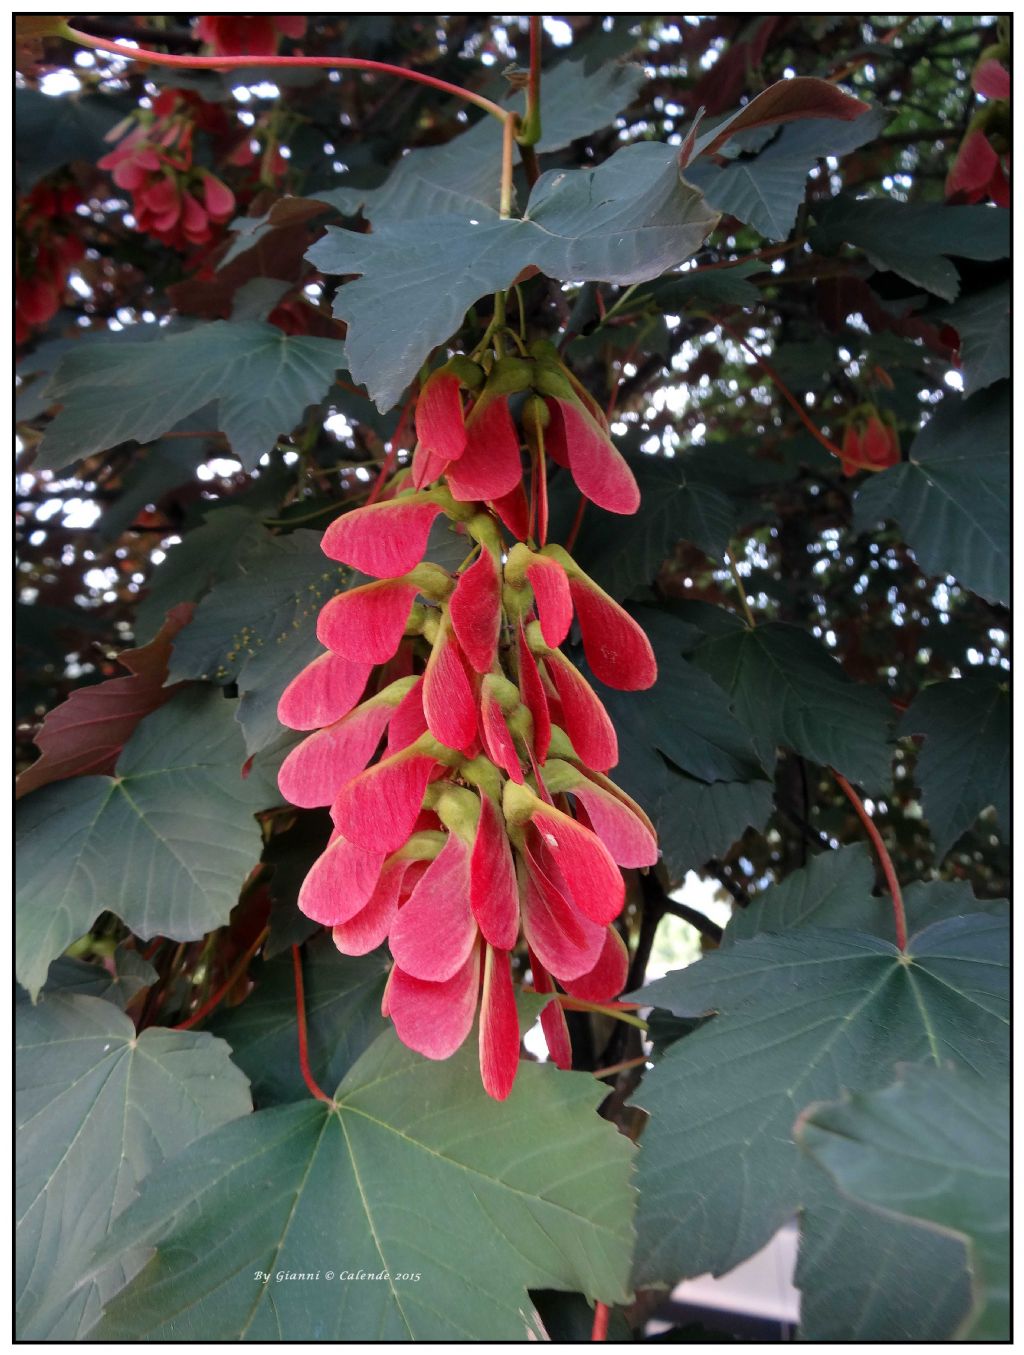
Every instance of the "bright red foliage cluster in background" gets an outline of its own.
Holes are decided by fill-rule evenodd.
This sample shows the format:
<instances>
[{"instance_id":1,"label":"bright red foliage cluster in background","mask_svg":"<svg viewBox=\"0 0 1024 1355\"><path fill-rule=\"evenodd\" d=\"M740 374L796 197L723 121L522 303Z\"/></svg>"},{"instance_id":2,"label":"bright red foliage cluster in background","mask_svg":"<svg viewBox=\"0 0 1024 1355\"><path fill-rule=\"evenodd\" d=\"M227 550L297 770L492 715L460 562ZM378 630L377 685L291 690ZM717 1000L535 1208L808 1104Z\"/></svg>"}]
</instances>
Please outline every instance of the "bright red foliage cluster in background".
<instances>
[{"instance_id":1,"label":"bright red foliage cluster in background","mask_svg":"<svg viewBox=\"0 0 1024 1355\"><path fill-rule=\"evenodd\" d=\"M882 416L874 405L866 404L853 411L846 425L842 445L843 459L842 464L844 476L853 476L866 467L881 470L900 463L900 439L892 416Z\"/></svg>"},{"instance_id":2,"label":"bright red foliage cluster in background","mask_svg":"<svg viewBox=\"0 0 1024 1355\"><path fill-rule=\"evenodd\" d=\"M81 199L77 188L72 184L44 183L36 186L20 205L16 225L15 343L26 343L34 327L45 325L60 309L70 270L84 257L84 245L74 229L75 211Z\"/></svg>"},{"instance_id":3,"label":"bright red foliage cluster in background","mask_svg":"<svg viewBox=\"0 0 1024 1355\"><path fill-rule=\"evenodd\" d=\"M280 37L284 36L296 40L304 36L308 24L304 15L291 15L217 14L199 16L196 30L199 37L218 55L271 55L276 53Z\"/></svg>"},{"instance_id":4,"label":"bright red foliage cluster in background","mask_svg":"<svg viewBox=\"0 0 1024 1355\"><path fill-rule=\"evenodd\" d=\"M1011 88L1010 73L1000 60L988 56L979 62L972 75L972 88L987 101L976 113L962 142L946 182L946 196L951 202L970 204L990 200L1000 207L1009 208L1011 204L1009 173L1010 157L1005 142L1005 132L1000 125L1008 117Z\"/></svg>"},{"instance_id":5,"label":"bright red foliage cluster in background","mask_svg":"<svg viewBox=\"0 0 1024 1355\"><path fill-rule=\"evenodd\" d=\"M193 137L196 126L211 118L223 120L223 113L187 92L170 89L159 94L150 110L142 110L130 120L131 126L117 148L98 162L100 168L111 170L115 184L133 193L132 209L138 229L175 249L187 250L191 246L211 243L216 228L223 226L235 213L235 195L217 176L193 163Z\"/></svg>"}]
</instances>

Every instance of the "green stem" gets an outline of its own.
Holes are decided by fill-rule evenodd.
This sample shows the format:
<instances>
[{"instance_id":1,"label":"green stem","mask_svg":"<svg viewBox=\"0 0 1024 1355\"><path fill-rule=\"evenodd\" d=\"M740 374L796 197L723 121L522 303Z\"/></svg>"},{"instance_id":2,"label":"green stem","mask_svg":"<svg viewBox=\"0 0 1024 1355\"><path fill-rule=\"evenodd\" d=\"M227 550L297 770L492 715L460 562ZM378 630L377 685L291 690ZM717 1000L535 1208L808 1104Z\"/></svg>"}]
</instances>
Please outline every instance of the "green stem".
<instances>
[{"instance_id":1,"label":"green stem","mask_svg":"<svg viewBox=\"0 0 1024 1355\"><path fill-rule=\"evenodd\" d=\"M270 518L262 519L263 525L269 527L290 527L314 520L326 514L337 511L341 505L336 502L331 502L307 514L286 518Z\"/></svg>"},{"instance_id":2,"label":"green stem","mask_svg":"<svg viewBox=\"0 0 1024 1355\"><path fill-rule=\"evenodd\" d=\"M641 284L635 283L628 287L616 300L612 306L607 310L602 318L601 323L603 325L617 312L636 291Z\"/></svg>"},{"instance_id":3,"label":"green stem","mask_svg":"<svg viewBox=\"0 0 1024 1355\"><path fill-rule=\"evenodd\" d=\"M542 548L546 544L548 521L546 469L546 456L543 426L538 422L536 429L536 456L533 472L533 482L531 486L529 525L530 535L534 534L534 511L536 506L537 514L536 528L538 543Z\"/></svg>"},{"instance_id":4,"label":"green stem","mask_svg":"<svg viewBox=\"0 0 1024 1355\"><path fill-rule=\"evenodd\" d=\"M495 312L484 333L481 338L468 355L471 360L476 361L482 355L494 334L499 327L499 323L496 306Z\"/></svg>"},{"instance_id":5,"label":"green stem","mask_svg":"<svg viewBox=\"0 0 1024 1355\"><path fill-rule=\"evenodd\" d=\"M488 327L493 336L495 354L500 358L504 355L504 349L502 332L506 327L506 294L503 290L494 294L494 318L492 322L493 327Z\"/></svg>"},{"instance_id":6,"label":"green stem","mask_svg":"<svg viewBox=\"0 0 1024 1355\"><path fill-rule=\"evenodd\" d=\"M517 129L519 125L518 115L510 111L505 117L503 127L502 150L502 161L499 200L499 216L504 219L511 216L513 188L514 149Z\"/></svg>"},{"instance_id":7,"label":"green stem","mask_svg":"<svg viewBox=\"0 0 1024 1355\"><path fill-rule=\"evenodd\" d=\"M755 628L756 623L748 603L742 579L739 573L737 561L731 547L727 547L726 554L733 580L736 586L747 626L751 629Z\"/></svg>"},{"instance_id":8,"label":"green stem","mask_svg":"<svg viewBox=\"0 0 1024 1355\"><path fill-rule=\"evenodd\" d=\"M524 345L526 341L526 323L524 303L522 289L519 284L514 284L514 291L516 296L519 316L519 338Z\"/></svg>"},{"instance_id":9,"label":"green stem","mask_svg":"<svg viewBox=\"0 0 1024 1355\"><path fill-rule=\"evenodd\" d=\"M569 995L558 993L556 997L560 1004L568 1010L590 1012L608 1017L636 1027L644 1031L648 1030L647 1022L627 1011L621 1009L621 1004L603 1004L591 1002L576 998Z\"/></svg>"}]
</instances>

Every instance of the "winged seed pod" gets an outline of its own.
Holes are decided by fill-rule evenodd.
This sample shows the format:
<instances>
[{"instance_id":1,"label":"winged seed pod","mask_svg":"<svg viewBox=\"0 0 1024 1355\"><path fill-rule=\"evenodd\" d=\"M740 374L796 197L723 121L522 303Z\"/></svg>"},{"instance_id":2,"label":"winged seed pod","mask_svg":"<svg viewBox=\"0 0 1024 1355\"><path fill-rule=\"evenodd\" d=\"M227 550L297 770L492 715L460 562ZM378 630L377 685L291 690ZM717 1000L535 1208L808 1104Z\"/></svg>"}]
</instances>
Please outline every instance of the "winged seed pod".
<instances>
[{"instance_id":1,"label":"winged seed pod","mask_svg":"<svg viewBox=\"0 0 1024 1355\"><path fill-rule=\"evenodd\" d=\"M656 836L644 812L606 776L619 757L615 730L596 692L561 648L576 619L589 666L599 681L623 690L646 689L657 678L653 650L639 625L558 546L544 544L546 506L538 513L541 447L572 474L582 492L613 512L634 512L639 500L631 473L611 442L603 417L550 349L540 346L530 358L497 359L487 376L465 357L451 359L425 382L416 407L417 446L411 478L385 501L347 512L326 528L324 552L371 579L330 599L320 613L317 635L327 651L294 678L279 701L281 723L308 733L283 762L278 780L284 797L300 807L329 806L335 831L301 887L299 907L327 928L343 953L363 954L386 941L394 961L382 1005L402 1042L431 1059L449 1058L477 1024L482 1082L490 1095L503 1100L514 1082L520 1043L512 976L512 954L524 939L535 991L601 1002L616 997L625 982L628 956L614 923L626 899L621 867L644 868L658 860ZM440 519L465 540L466 559L453 573L426 559L431 533ZM542 1018L553 1060L565 1068L572 1062L567 1030L558 1002L550 1002ZM524 394L534 402L525 440L515 422L513 399ZM524 485L523 440L534 464L529 498Z\"/></svg>"}]
</instances>

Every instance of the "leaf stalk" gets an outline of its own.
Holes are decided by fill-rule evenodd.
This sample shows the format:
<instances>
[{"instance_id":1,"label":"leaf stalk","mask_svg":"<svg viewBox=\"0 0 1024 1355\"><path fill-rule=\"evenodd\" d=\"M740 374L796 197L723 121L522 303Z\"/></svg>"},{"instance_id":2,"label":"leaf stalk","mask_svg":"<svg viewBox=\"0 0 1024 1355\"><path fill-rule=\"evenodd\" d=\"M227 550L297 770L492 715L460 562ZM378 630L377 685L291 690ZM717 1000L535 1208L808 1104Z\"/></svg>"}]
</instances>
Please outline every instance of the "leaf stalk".
<instances>
[{"instance_id":1,"label":"leaf stalk","mask_svg":"<svg viewBox=\"0 0 1024 1355\"><path fill-rule=\"evenodd\" d=\"M69 41L130 60L180 69L231 70L249 68L312 68L347 69L387 75L425 85L480 108L504 124L516 116L491 100L475 92L420 71L363 58L334 56L213 56L171 55L90 35L64 24L59 34Z\"/></svg>"},{"instance_id":2,"label":"leaf stalk","mask_svg":"<svg viewBox=\"0 0 1024 1355\"><path fill-rule=\"evenodd\" d=\"M292 949L295 989L299 1063L301 1073L306 1086L313 1097L330 1105L334 1105L332 1098L326 1094L316 1081L309 1066L308 1043L308 1032L305 1005L301 947L293 944Z\"/></svg>"},{"instance_id":3,"label":"leaf stalk","mask_svg":"<svg viewBox=\"0 0 1024 1355\"><path fill-rule=\"evenodd\" d=\"M905 910L900 886L891 857L878 829L863 803L846 778L833 769L833 775L862 822L876 852L892 898L897 946L901 952L906 950L907 932Z\"/></svg>"}]
</instances>

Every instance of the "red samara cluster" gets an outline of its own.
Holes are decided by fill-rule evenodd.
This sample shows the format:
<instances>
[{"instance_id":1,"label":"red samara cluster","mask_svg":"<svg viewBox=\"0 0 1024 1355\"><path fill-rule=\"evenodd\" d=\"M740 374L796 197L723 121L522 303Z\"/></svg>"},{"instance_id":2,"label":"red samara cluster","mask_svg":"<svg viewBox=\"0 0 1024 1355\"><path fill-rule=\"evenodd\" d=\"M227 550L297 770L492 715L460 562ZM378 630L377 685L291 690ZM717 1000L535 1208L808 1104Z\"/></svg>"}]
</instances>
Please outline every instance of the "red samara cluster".
<instances>
[{"instance_id":1,"label":"red samara cluster","mask_svg":"<svg viewBox=\"0 0 1024 1355\"><path fill-rule=\"evenodd\" d=\"M334 835L301 887L300 908L330 929L341 952L363 955L386 941L394 960L383 1005L403 1043L435 1060L448 1057L466 1040L479 1010L480 1065L485 1089L499 1099L509 1095L518 1065L520 1042L510 958L523 936L535 990L599 1003L617 997L625 982L628 953L613 923L625 904L622 867L650 867L659 853L648 816L606 775L619 759L615 729L593 687L560 648L576 618L588 666L598 681L622 690L648 689L656 679L655 657L643 630L557 545L547 543L547 462L565 467L586 499L615 514L635 513L640 497L630 468L612 444L604 414L546 343L526 357L498 357L487 371L461 354L432 374L416 405L417 444L411 467L393 480L387 500L346 513L326 529L323 551L375 580L335 595L320 612L317 634L326 651L295 678L282 695L278 717L290 728L313 731L289 754L279 774L282 793L300 807L330 806ZM423 557L438 518L464 537L467 557L454 574ZM553 1060L566 1068L572 1057L562 1005L551 1000L540 1016ZM524 488L524 446L532 490Z\"/></svg>"}]
</instances>

